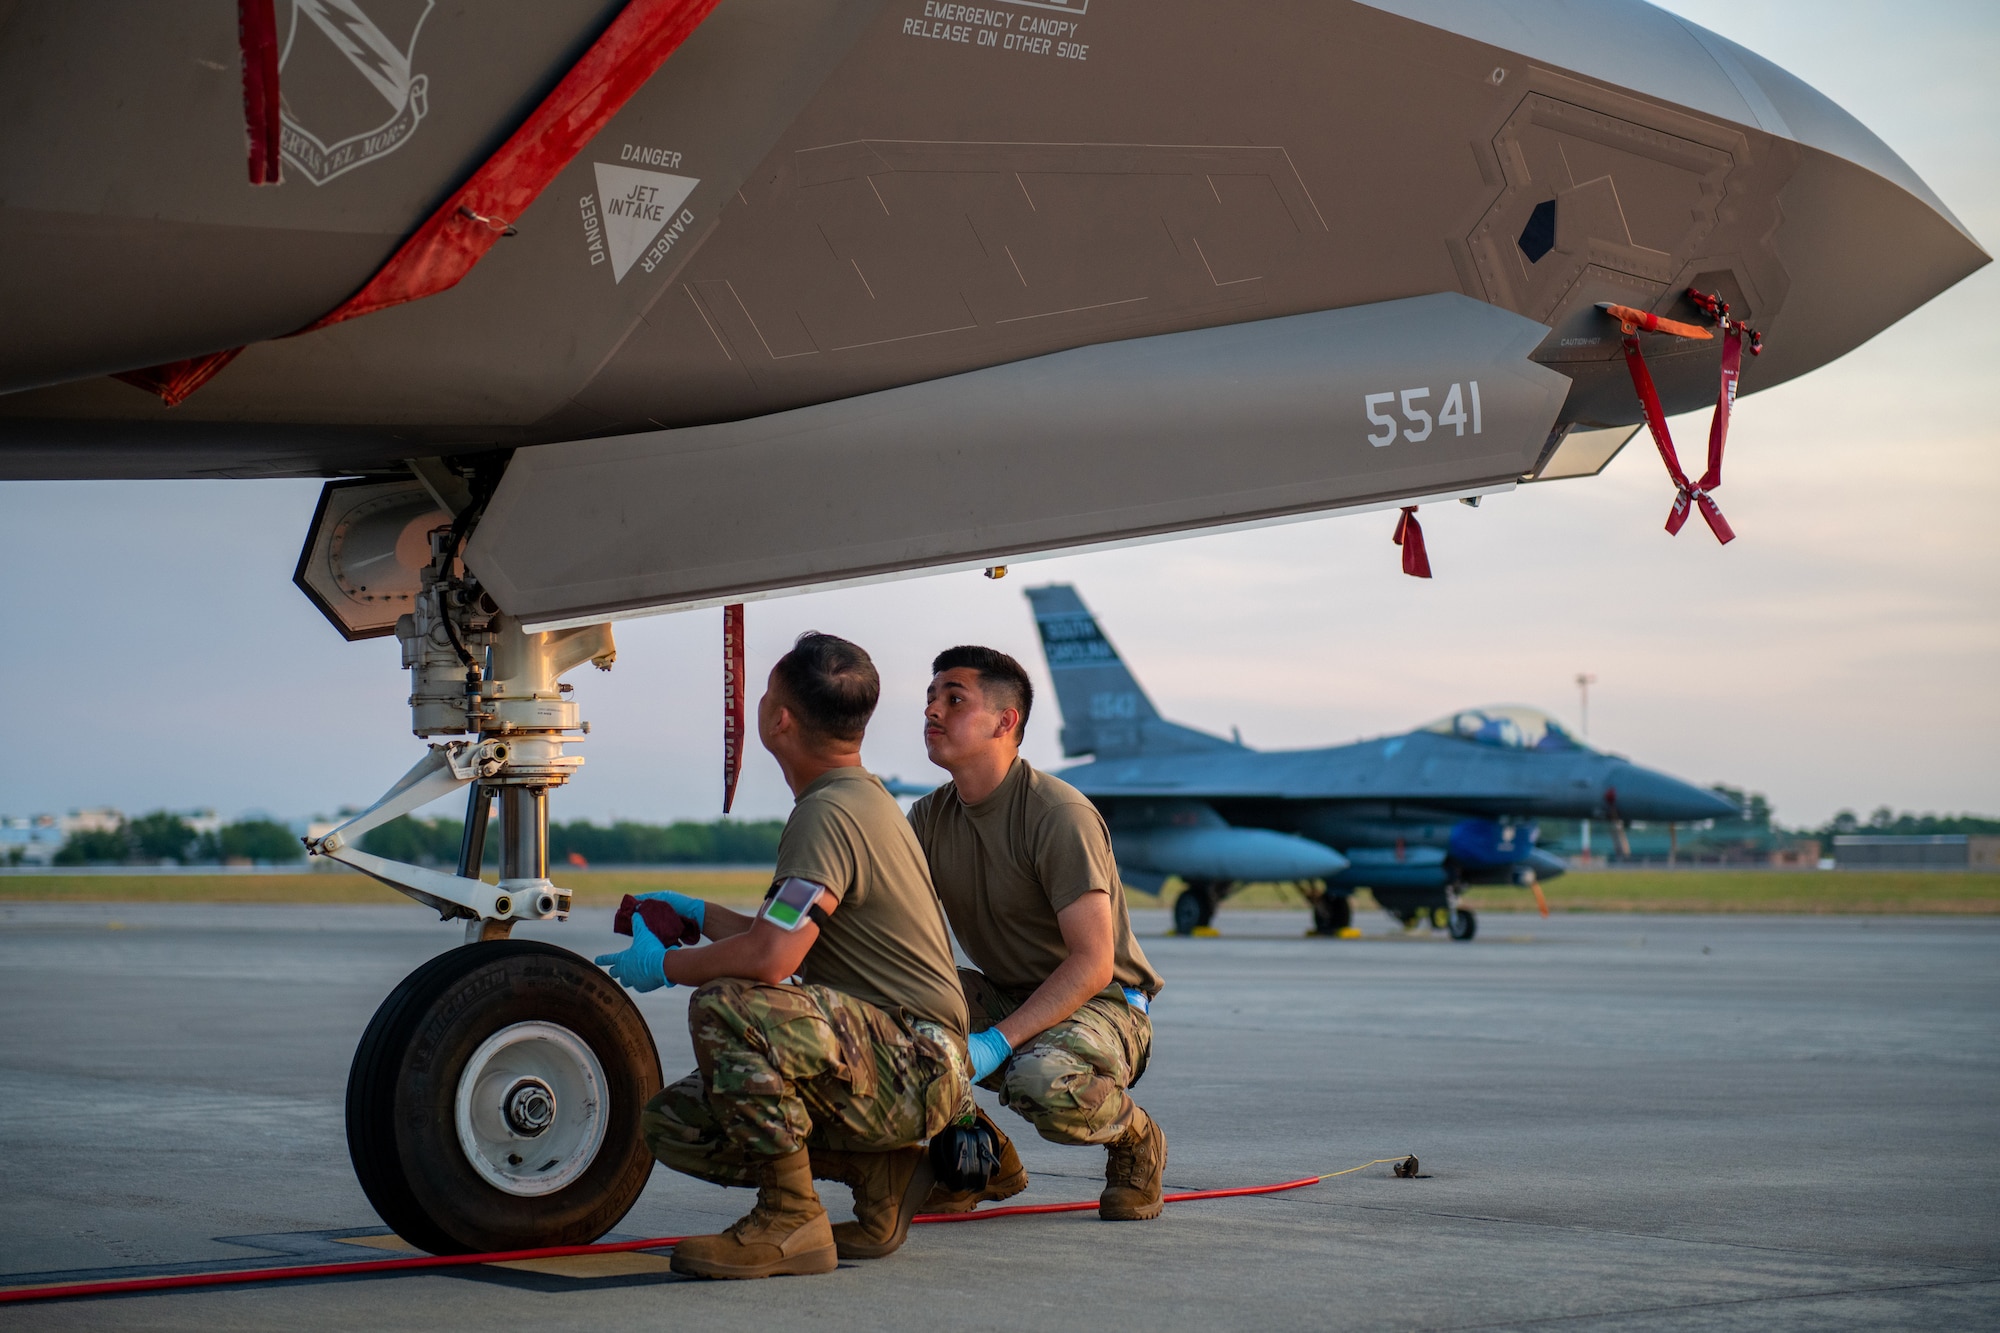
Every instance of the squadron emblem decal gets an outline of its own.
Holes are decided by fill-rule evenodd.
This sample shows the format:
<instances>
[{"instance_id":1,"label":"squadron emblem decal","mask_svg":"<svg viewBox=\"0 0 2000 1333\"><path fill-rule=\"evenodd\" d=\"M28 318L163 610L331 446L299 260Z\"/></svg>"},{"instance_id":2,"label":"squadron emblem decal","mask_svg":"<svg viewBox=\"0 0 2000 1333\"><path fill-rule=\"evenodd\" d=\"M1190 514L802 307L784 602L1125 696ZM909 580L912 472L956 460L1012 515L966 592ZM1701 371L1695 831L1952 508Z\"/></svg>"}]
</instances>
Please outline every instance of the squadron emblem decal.
<instances>
[{"instance_id":1,"label":"squadron emblem decal","mask_svg":"<svg viewBox=\"0 0 2000 1333\"><path fill-rule=\"evenodd\" d=\"M281 150L284 158L317 186L393 151L407 141L427 113L427 77L411 73L417 36L436 0L369 0L373 18L354 0L294 0L291 26L280 60L283 93Z\"/></svg>"}]
</instances>

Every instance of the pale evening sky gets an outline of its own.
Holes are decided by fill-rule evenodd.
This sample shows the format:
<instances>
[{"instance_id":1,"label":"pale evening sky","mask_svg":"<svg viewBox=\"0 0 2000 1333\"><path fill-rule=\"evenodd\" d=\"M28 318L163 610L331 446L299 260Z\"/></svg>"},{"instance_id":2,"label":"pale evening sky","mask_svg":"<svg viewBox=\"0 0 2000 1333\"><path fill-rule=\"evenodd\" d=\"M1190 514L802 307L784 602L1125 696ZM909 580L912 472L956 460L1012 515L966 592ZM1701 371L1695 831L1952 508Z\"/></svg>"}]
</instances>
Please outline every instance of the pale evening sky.
<instances>
[{"instance_id":1,"label":"pale evening sky","mask_svg":"<svg viewBox=\"0 0 2000 1333\"><path fill-rule=\"evenodd\" d=\"M1401 576L1385 513L1017 566L1003 582L964 573L751 605L749 655L757 679L795 633L813 627L858 639L882 666L886 694L864 754L878 772L929 781L918 717L929 655L952 642L987 642L1016 653L1046 682L1022 588L1046 580L1074 581L1167 716L1269 748L1329 744L1410 727L1466 704L1523 701L1575 722L1577 671L1593 672L1592 741L1680 776L1765 791L1786 823L1818 822L1843 806L2000 813L2000 431L1994 423L2000 277L1989 267L1838 363L1739 404L1722 502L1740 538L1724 550L1695 521L1675 540L1660 530L1673 491L1643 436L1601 478L1528 487L1472 508L1425 508L1434 581ZM24 814L98 804L304 815L373 800L416 756L394 640L345 645L288 581L319 483L270 482L0 483L0 665L13 761L0 770L0 814ZM2000 11L1985 3L1679 3L1666 6L1773 59L1847 107L1903 156L1989 249L2000 242ZM719 611L621 623L617 669L571 674L593 731L579 780L555 798L552 817L707 818L719 811ZM780 816L790 803L770 758L752 748L738 813ZM1059 767L1053 698L1030 726L1029 758ZM1699 446L1706 417L1676 420L1685 455Z\"/></svg>"}]
</instances>

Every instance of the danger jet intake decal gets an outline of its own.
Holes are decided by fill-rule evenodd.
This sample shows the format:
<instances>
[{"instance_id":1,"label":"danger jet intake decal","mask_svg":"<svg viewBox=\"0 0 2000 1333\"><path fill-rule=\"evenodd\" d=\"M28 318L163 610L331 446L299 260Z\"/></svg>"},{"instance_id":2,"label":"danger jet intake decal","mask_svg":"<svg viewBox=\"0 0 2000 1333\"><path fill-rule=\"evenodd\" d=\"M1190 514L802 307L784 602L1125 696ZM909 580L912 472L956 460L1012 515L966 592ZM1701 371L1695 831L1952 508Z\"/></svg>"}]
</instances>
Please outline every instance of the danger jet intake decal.
<instances>
[{"instance_id":1,"label":"danger jet intake decal","mask_svg":"<svg viewBox=\"0 0 2000 1333\"><path fill-rule=\"evenodd\" d=\"M584 239L591 266L609 263L615 283L620 283L636 263L648 274L658 267L695 221L693 213L682 206L700 181L693 178L618 164L594 162L597 191L578 200ZM626 145L621 156L628 160L679 166L681 153Z\"/></svg>"},{"instance_id":2,"label":"danger jet intake decal","mask_svg":"<svg viewBox=\"0 0 2000 1333\"><path fill-rule=\"evenodd\" d=\"M417 37L436 0L367 0L367 10L356 0L293 0L291 21L279 59L284 97L280 115L282 157L315 185L323 185L400 147L412 136L428 111L428 79L413 70Z\"/></svg>"}]
</instances>

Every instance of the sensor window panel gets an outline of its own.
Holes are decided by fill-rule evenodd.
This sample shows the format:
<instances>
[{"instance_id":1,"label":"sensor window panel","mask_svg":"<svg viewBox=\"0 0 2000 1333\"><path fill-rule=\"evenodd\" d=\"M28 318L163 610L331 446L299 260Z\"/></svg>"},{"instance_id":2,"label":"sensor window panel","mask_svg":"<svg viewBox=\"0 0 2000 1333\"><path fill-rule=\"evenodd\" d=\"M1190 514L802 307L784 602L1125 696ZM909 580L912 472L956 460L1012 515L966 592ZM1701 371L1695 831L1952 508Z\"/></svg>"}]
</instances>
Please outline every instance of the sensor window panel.
<instances>
[{"instance_id":1,"label":"sensor window panel","mask_svg":"<svg viewBox=\"0 0 2000 1333\"><path fill-rule=\"evenodd\" d=\"M1548 462L1532 480L1548 481L1598 475L1644 427L1638 425L1600 428L1580 428L1569 431Z\"/></svg>"}]
</instances>

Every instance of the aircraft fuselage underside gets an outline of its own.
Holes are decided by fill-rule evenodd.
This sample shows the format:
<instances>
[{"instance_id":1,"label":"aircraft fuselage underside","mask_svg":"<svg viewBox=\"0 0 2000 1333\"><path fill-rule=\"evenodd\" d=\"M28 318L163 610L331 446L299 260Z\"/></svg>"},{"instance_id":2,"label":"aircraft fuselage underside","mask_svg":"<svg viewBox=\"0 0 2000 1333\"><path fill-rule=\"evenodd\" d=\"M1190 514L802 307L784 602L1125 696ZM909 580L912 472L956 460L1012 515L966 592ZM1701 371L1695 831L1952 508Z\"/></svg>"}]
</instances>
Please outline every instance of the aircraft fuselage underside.
<instances>
[{"instance_id":1,"label":"aircraft fuselage underside","mask_svg":"<svg viewBox=\"0 0 2000 1333\"><path fill-rule=\"evenodd\" d=\"M400 85L369 87L317 24L292 14L285 60L288 161L282 186L245 184L235 18L229 9L24 7L0 31L0 78L24 113L1 129L0 279L12 317L0 332L0 476L331 475L397 469L402 459L744 420L1084 346L1451 292L1499 306L1548 329L1533 357L1572 380L1562 423L1639 420L1603 300L1694 317L1677 295L1690 285L1718 291L1770 338L1744 390L1776 384L1841 354L1985 259L1889 150L1810 89L1762 62L1720 79L1716 43L1639 4L1609 4L1587 17L1517 2L1519 50L1455 30L1447 7L1286 0L1223 9L1197 0L943 7L921 0L727 0L565 169L462 284L428 300L288 339L351 294L566 68L615 6L571 0L376 17L403 60ZM247 344L239 360L175 409L104 376ZM1670 412L1713 399L1715 347L1676 351L1661 339L1654 368ZM316 149L389 113L394 142L360 139L335 163ZM1381 389L1431 388L1420 356Z\"/></svg>"}]
</instances>

